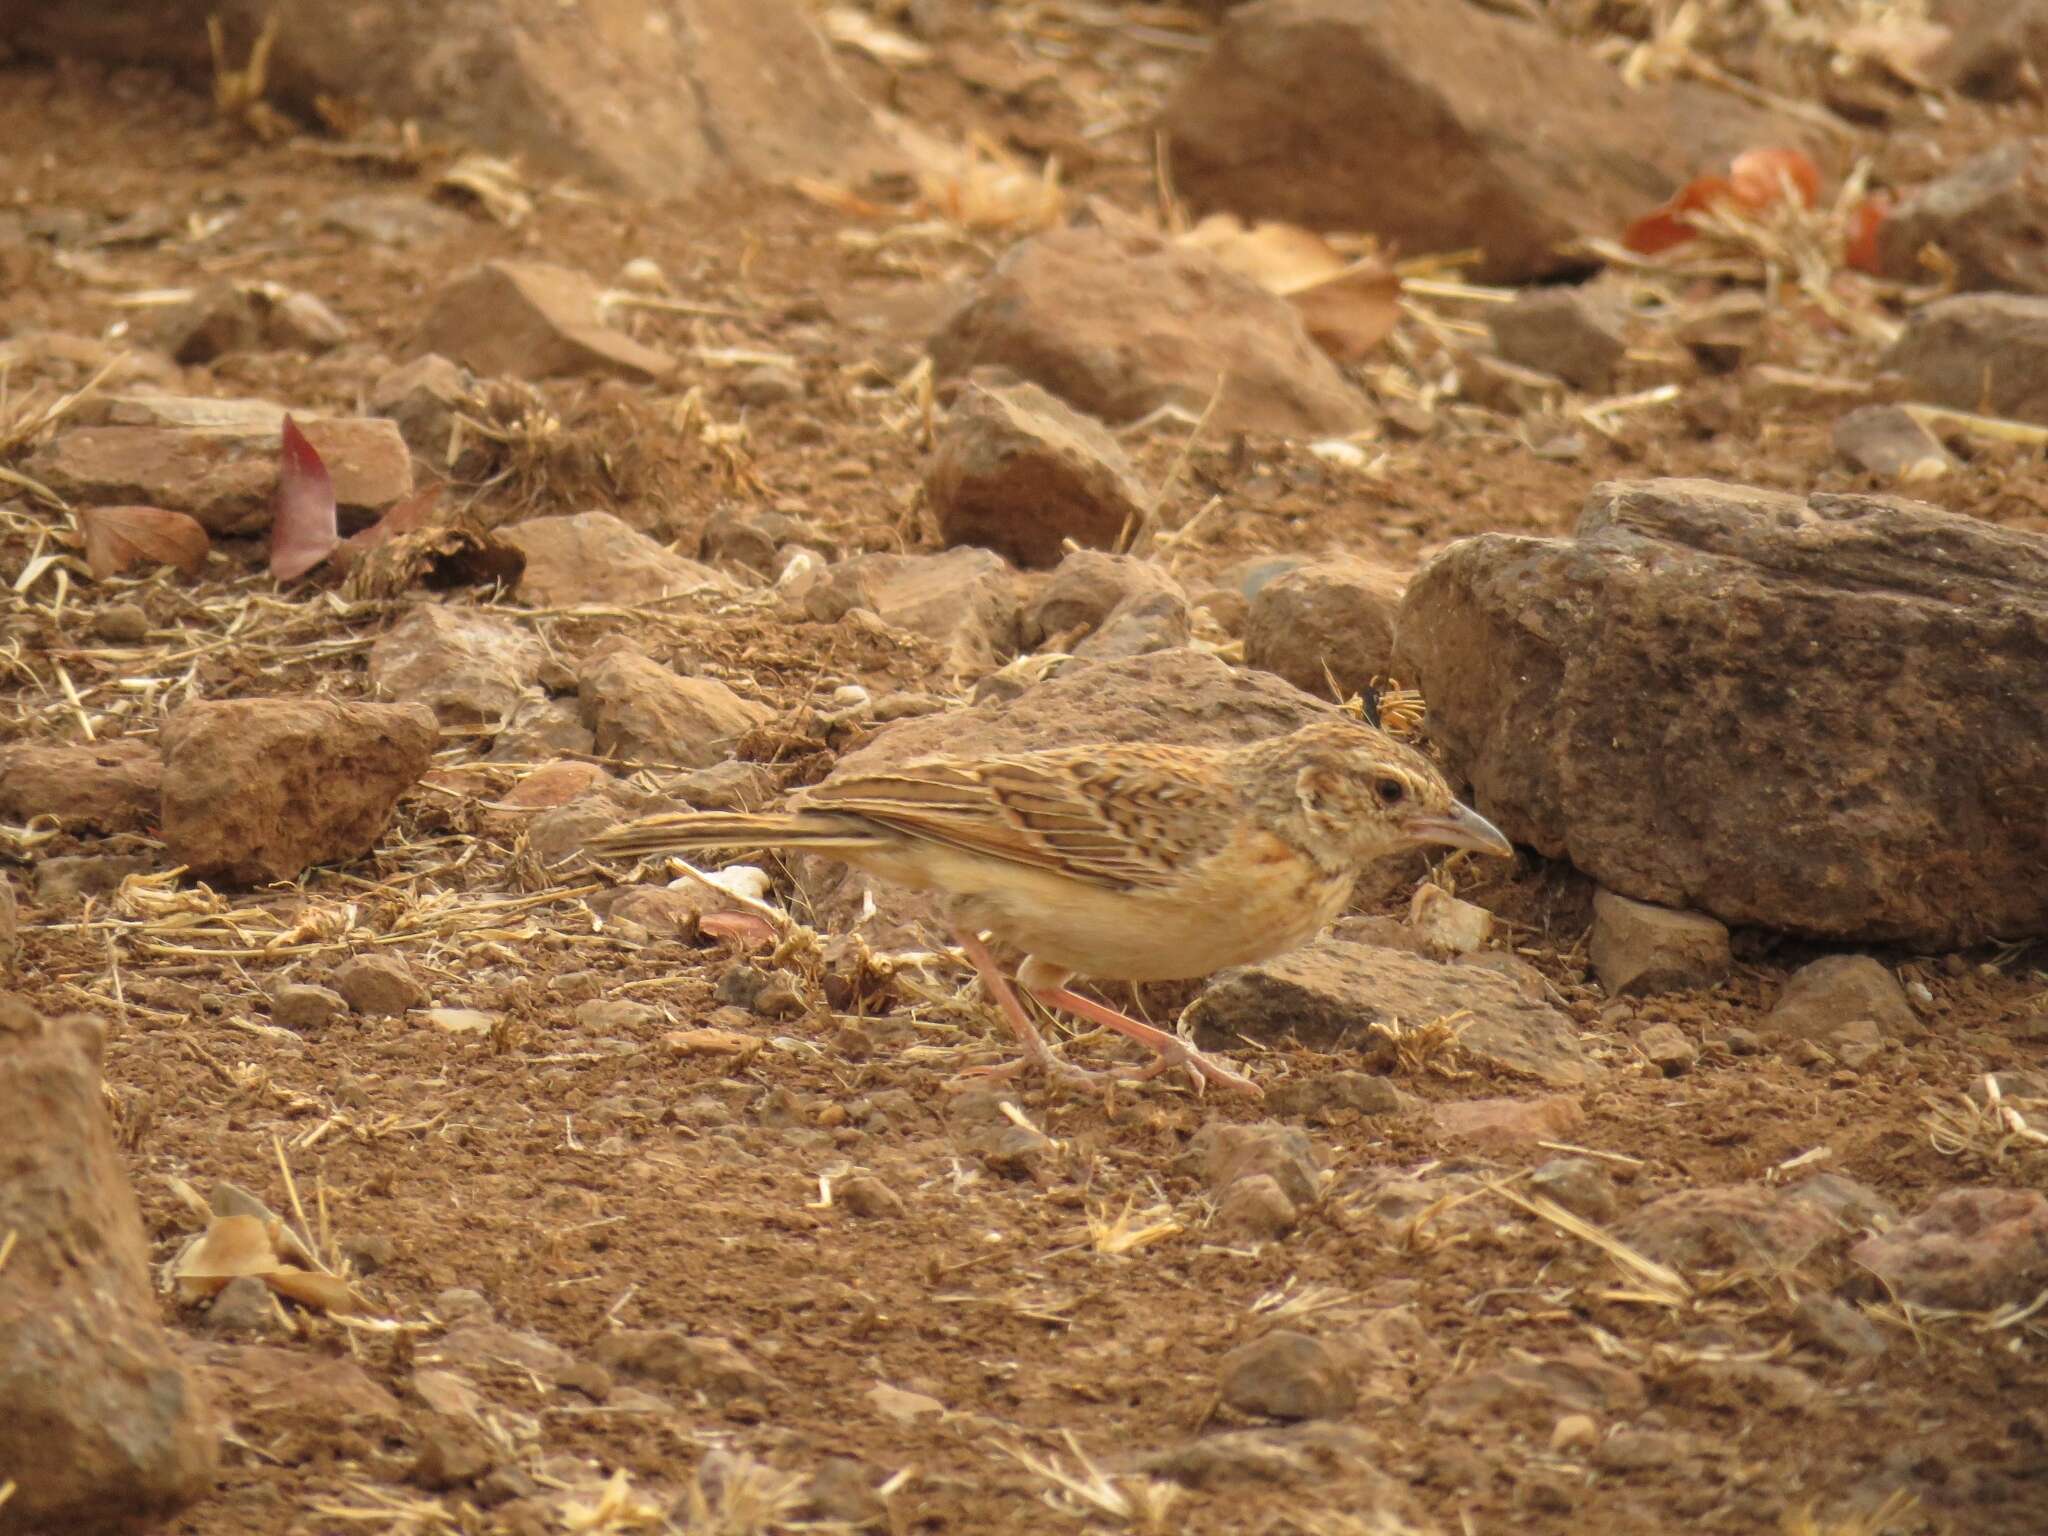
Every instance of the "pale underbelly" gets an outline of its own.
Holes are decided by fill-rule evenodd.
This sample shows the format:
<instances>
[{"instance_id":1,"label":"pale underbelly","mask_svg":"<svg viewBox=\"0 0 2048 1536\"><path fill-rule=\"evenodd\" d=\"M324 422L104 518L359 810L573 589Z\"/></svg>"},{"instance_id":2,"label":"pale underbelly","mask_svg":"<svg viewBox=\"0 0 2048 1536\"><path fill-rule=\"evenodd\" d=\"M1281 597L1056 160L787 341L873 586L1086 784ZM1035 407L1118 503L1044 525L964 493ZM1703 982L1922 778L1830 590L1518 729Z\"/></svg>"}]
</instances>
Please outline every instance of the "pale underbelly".
<instances>
[{"instance_id":1,"label":"pale underbelly","mask_svg":"<svg viewBox=\"0 0 2048 1536\"><path fill-rule=\"evenodd\" d=\"M1050 965L1084 976L1131 981L1161 981L1196 977L1279 954L1306 942L1340 914L1349 897L1353 878L1298 874L1285 879L1246 880L1220 868L1190 891L1112 890L1025 866L1002 864L962 852L926 846L913 861L887 852L862 850L856 862L891 882L945 894L950 916Z\"/></svg>"}]
</instances>

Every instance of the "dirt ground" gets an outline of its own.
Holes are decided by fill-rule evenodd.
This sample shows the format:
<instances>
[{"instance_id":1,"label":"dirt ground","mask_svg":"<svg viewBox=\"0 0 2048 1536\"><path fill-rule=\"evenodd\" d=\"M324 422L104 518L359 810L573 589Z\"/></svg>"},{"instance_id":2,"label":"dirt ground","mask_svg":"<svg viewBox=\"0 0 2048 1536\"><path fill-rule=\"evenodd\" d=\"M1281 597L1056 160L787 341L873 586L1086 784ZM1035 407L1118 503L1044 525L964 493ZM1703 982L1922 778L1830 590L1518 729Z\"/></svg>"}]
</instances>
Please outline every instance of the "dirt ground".
<instances>
[{"instance_id":1,"label":"dirt ground","mask_svg":"<svg viewBox=\"0 0 2048 1536\"><path fill-rule=\"evenodd\" d=\"M599 929L585 896L605 875L541 870L493 802L518 778L454 737L375 857L191 911L183 930L100 905L28 926L21 989L43 1011L95 1010L113 1022L107 1090L159 1262L197 1230L173 1186L234 1181L279 1207L317 1198L384 1330L294 1312L279 1342L309 1361L352 1360L390 1399L348 1403L323 1386L259 1395L230 1373L234 1428L217 1494L169 1525L183 1534L661 1528L629 1502L559 1525L534 1495L484 1508L408 1475L435 1416L413 1386L447 1335L454 1287L581 1360L621 1327L727 1337L760 1375L655 1405L614 1383L565 1387L491 1349L463 1360L499 1433L496 1459L546 1491L619 1473L679 1530L1132 1531L1358 1533L1401 1530L1370 1489L1446 1533L1765 1532L1892 1507L1873 1532L2048 1531L2048 1380L2038 1319L1997 1328L1867 1300L1888 1349L1854 1362L1812 1349L1791 1325L1799 1300L1852 1279L1840 1254L1785 1274L1749 1266L1692 1273L1686 1298L1650 1295L1595 1248L1486 1191L1417 1213L1385 1200L1389 1177L1508 1176L1559 1154L1538 1144L1478 1151L1439 1132L1428 1105L1531 1088L1423 1069L1398 1082L1423 1108L1309 1125L1332 1178L1296 1233L1258 1246L1211 1234L1212 1192L1181 1155L1198 1127L1265 1111L1160 1085L1101 1103L1026 1087L1011 1108L1057 1144L1011 1163L966 1150L1004 1112L945 1080L993 1049L994 1020L943 988L882 996L875 1019L835 1016L818 994L744 1059L677 1054L663 1037L709 1017L731 943L631 945ZM780 191L654 209L555 186L516 230L471 211L460 234L423 252L364 246L318 221L334 199L420 178L246 135L200 96L152 74L18 64L0 71L0 207L100 224L162 212L161 233L61 263L49 242L0 243L0 328L98 335L147 317L127 296L233 275L312 291L362 338L329 355L233 354L182 385L345 414L407 344L440 278L490 255L540 255L604 278L645 257L712 315L640 313L636 331L687 359L672 387L544 385L568 430L614 450L612 465L485 493L489 516L607 507L688 553L719 506L783 507L846 550L937 547L917 501L923 450L914 404L896 391L932 319L1007 243L989 234L874 247L874 225ZM1926 1119L1987 1071L2038 1065L2048 979L2039 950L1881 957L1926 989L1930 1035L1863 1066L1729 1050L1811 949L1743 933L1734 977L1707 994L1611 1005L1589 974L1585 882L1525 857L1513 873L1460 878L1557 989L1603 1069L1566 1141L1608 1167L1623 1214L1672 1191L1828 1170L1859 1180L1910 1212L1959 1183L2040 1187L2039 1150L1941 1152ZM1223 499L1174 559L1191 583L1254 553L1350 550L1405 565L1474 530L1563 531L1598 480L1696 473L1791 489L1873 487L1832 462L1826 414L1761 419L1728 373L1558 459L1472 432L1387 438L1368 477L1267 442L1201 444L1164 514L1169 524ZM184 696L367 695L362 653L405 605L275 589L252 544L197 583L173 574L0 597L0 736L143 730ZM1219 1358L1276 1322L1368 1340L1352 1424L1368 1437L1370 1463L1307 1479L1218 1475L1171 1496L1132 1469L1237 1424L1217 1395ZM749 749L789 785L817 778L860 734L821 723L834 688L940 689L927 648L746 611L673 615L639 637L662 654L693 654L779 713ZM897 82L894 107L928 126L1062 155L1071 187L1144 208L1154 181L1143 122L1087 137L1081 103L1107 81L1157 96L1188 56L1140 30L1082 31L1064 82L997 99L939 68ZM440 1004L498 1016L487 1032L354 1016L304 1038L270 1026L266 989L374 947L402 956ZM2036 458L1982 457L1920 493L1950 510L2048 531L2048 483ZM1882 168L2045 128L2041 109L1966 107L1870 143ZM695 347L792 354L806 398L745 412ZM1592 1382L1579 1396L1446 1399L1446 1381L1560 1360ZM1868 374L1864 344L1775 320L1756 361ZM1553 1428L1570 1411L1651 1435L1656 1454L1596 1457ZM1631 1045L1647 1019L1670 1019L1703 1051L1692 1072L1660 1077ZM96 608L139 601L154 625L139 662L94 635ZM712 417L747 430L738 451L675 428L673 400L698 383ZM36 548L38 513L0 501L0 570L11 582ZM529 622L566 653L635 622L554 616ZM858 1216L825 1192L862 1171L894 1190L901 1207ZM1171 423L1128 442L1155 484L1183 446ZM656 1005L599 1032L571 1017L592 996ZM843 1457L853 1497L778 1498ZM1304 1078L1357 1063L1283 1050L1269 1070ZM30 860L87 844L0 845L24 884ZM212 1348L199 1312L165 1301L196 1354ZM1821 1390L1797 1394L1756 1363L1793 1364ZM1119 1252L1117 1220L1159 1232Z\"/></svg>"}]
</instances>

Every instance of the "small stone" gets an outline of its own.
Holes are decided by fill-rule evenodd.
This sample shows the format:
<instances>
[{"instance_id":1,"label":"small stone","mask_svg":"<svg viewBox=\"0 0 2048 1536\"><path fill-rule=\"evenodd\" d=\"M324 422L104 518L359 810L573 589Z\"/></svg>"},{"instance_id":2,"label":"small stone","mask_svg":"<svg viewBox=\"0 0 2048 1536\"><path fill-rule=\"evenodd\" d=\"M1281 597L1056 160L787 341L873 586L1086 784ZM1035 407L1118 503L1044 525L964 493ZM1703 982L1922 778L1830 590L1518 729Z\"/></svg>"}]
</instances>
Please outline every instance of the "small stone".
<instances>
[{"instance_id":1,"label":"small stone","mask_svg":"<svg viewBox=\"0 0 2048 1536\"><path fill-rule=\"evenodd\" d=\"M1671 910L1601 890L1596 892L1589 955L1603 986L1613 997L1707 989L1725 978L1733 965L1728 927L1704 914Z\"/></svg>"},{"instance_id":2,"label":"small stone","mask_svg":"<svg viewBox=\"0 0 2048 1536\"><path fill-rule=\"evenodd\" d=\"M327 351L348 341L354 336L353 327L317 296L299 291L264 292L264 338L273 348L314 352Z\"/></svg>"},{"instance_id":3,"label":"small stone","mask_svg":"<svg viewBox=\"0 0 2048 1536\"><path fill-rule=\"evenodd\" d=\"M334 988L355 1012L375 1016L397 1016L426 1004L427 994L402 961L386 955L367 954L353 957L337 967L330 978Z\"/></svg>"},{"instance_id":4,"label":"small stone","mask_svg":"<svg viewBox=\"0 0 2048 1536\"><path fill-rule=\"evenodd\" d=\"M1813 1293L1802 1300L1792 1315L1793 1332L1806 1344L1846 1359L1878 1359L1888 1351L1888 1342L1883 1331L1860 1310L1833 1297Z\"/></svg>"},{"instance_id":5,"label":"small stone","mask_svg":"<svg viewBox=\"0 0 2048 1536\"><path fill-rule=\"evenodd\" d=\"M1288 1420L1341 1418L1351 1411L1357 1394L1349 1372L1338 1354L1321 1340L1292 1330L1275 1330L1226 1354L1219 1366L1219 1385L1223 1401L1235 1411Z\"/></svg>"},{"instance_id":6,"label":"small stone","mask_svg":"<svg viewBox=\"0 0 2048 1536\"><path fill-rule=\"evenodd\" d=\"M540 262L493 260L450 279L436 294L417 342L422 350L442 353L480 374L535 379L564 375L607 375L648 382L663 380L675 370L673 358L605 325L601 292L595 283L571 269Z\"/></svg>"},{"instance_id":7,"label":"small stone","mask_svg":"<svg viewBox=\"0 0 2048 1536\"><path fill-rule=\"evenodd\" d=\"M1599 1445L1600 1437L1597 1422L1588 1414L1572 1413L1560 1416L1553 1426L1550 1437L1550 1449L1553 1454L1571 1454L1589 1451Z\"/></svg>"},{"instance_id":8,"label":"small stone","mask_svg":"<svg viewBox=\"0 0 2048 1536\"><path fill-rule=\"evenodd\" d=\"M1510 362L1554 374L1585 394L1604 395L1612 391L1616 368L1628 349L1625 324L1619 305L1598 294L1574 287L1540 287L1523 290L1513 303L1493 307L1486 318L1500 356Z\"/></svg>"},{"instance_id":9,"label":"small stone","mask_svg":"<svg viewBox=\"0 0 2048 1536\"><path fill-rule=\"evenodd\" d=\"M750 964L738 963L728 967L720 977L714 989L714 1000L719 1004L740 1008L752 1008L755 999L768 982L767 974Z\"/></svg>"},{"instance_id":10,"label":"small stone","mask_svg":"<svg viewBox=\"0 0 2048 1536\"><path fill-rule=\"evenodd\" d=\"M1001 557L986 549L962 547L936 555L873 553L858 555L829 566L801 598L803 616L820 623L854 622L850 615L864 609L889 627L908 630L939 643L952 674L977 677L993 669L999 657L1015 649L1021 610L1013 571Z\"/></svg>"},{"instance_id":11,"label":"small stone","mask_svg":"<svg viewBox=\"0 0 2048 1536\"><path fill-rule=\"evenodd\" d=\"M1637 1048L1651 1065L1666 1077L1676 1077L1690 1071L1697 1062L1699 1052L1690 1039L1675 1024L1661 1021L1646 1026L1636 1037Z\"/></svg>"},{"instance_id":12,"label":"small stone","mask_svg":"<svg viewBox=\"0 0 2048 1536\"><path fill-rule=\"evenodd\" d=\"M628 999L609 999L599 998L578 1004L573 1012L573 1020L579 1030L597 1037L625 1035L656 1026L664 1022L662 1010L655 1005Z\"/></svg>"},{"instance_id":13,"label":"small stone","mask_svg":"<svg viewBox=\"0 0 2048 1536\"><path fill-rule=\"evenodd\" d=\"M271 1019L277 1026L301 1033L312 1033L323 1029L348 1010L349 1005L342 995L324 986L305 984L287 984L278 988L272 998Z\"/></svg>"},{"instance_id":14,"label":"small stone","mask_svg":"<svg viewBox=\"0 0 2048 1536\"><path fill-rule=\"evenodd\" d=\"M1902 484L1915 484L1939 478L1958 467L1958 462L1933 433L1905 407L1894 405L1866 405L1838 419L1832 432L1834 453L1857 469Z\"/></svg>"},{"instance_id":15,"label":"small stone","mask_svg":"<svg viewBox=\"0 0 2048 1536\"><path fill-rule=\"evenodd\" d=\"M149 636L152 626L148 613L138 604L122 602L111 604L95 613L93 621L94 634L99 638L116 644L136 644L145 641Z\"/></svg>"},{"instance_id":16,"label":"small stone","mask_svg":"<svg viewBox=\"0 0 2048 1536\"><path fill-rule=\"evenodd\" d=\"M1467 954L1483 949L1492 935L1493 915L1484 908L1454 897L1437 885L1427 882L1418 887L1411 902L1407 922L1431 952L1443 955Z\"/></svg>"},{"instance_id":17,"label":"small stone","mask_svg":"<svg viewBox=\"0 0 2048 1536\"><path fill-rule=\"evenodd\" d=\"M430 1492L444 1492L473 1483L493 1468L497 1458L488 1440L478 1428L458 1421L435 1419L425 1428L417 1457L406 1475L408 1482Z\"/></svg>"},{"instance_id":18,"label":"small stone","mask_svg":"<svg viewBox=\"0 0 2048 1536\"><path fill-rule=\"evenodd\" d=\"M435 1294L432 1307L434 1314L451 1327L464 1323L487 1324L494 1320L494 1310L490 1302L482 1293L471 1287L448 1287Z\"/></svg>"},{"instance_id":19,"label":"small stone","mask_svg":"<svg viewBox=\"0 0 2048 1536\"><path fill-rule=\"evenodd\" d=\"M1394 621L1407 581L1405 573L1361 558L1345 557L1301 564L1273 575L1250 593L1245 632L1245 664L1276 674L1309 694L1328 699L1332 683L1343 696L1362 695L1389 672L1394 642Z\"/></svg>"},{"instance_id":20,"label":"small stone","mask_svg":"<svg viewBox=\"0 0 2048 1536\"><path fill-rule=\"evenodd\" d=\"M589 1360L573 1360L556 1373L556 1383L560 1387L577 1391L594 1403L602 1404L608 1401L612 1393L613 1385L611 1374L603 1366Z\"/></svg>"},{"instance_id":21,"label":"small stone","mask_svg":"<svg viewBox=\"0 0 2048 1536\"><path fill-rule=\"evenodd\" d=\"M1568 1156L1551 1159L1532 1170L1529 1181L1530 1187L1572 1213L1600 1225L1610 1222L1618 1212L1619 1206L1612 1175L1599 1161L1590 1158Z\"/></svg>"},{"instance_id":22,"label":"small stone","mask_svg":"<svg viewBox=\"0 0 2048 1536\"><path fill-rule=\"evenodd\" d=\"M1269 1174L1255 1173L1237 1179L1228 1186L1218 1204L1214 1226L1220 1233L1257 1242L1276 1241L1291 1233L1299 1222L1299 1210L1276 1178Z\"/></svg>"},{"instance_id":23,"label":"small stone","mask_svg":"<svg viewBox=\"0 0 2048 1536\"><path fill-rule=\"evenodd\" d=\"M950 545L970 544L992 549L1027 568L1058 565L1067 540L1089 548L1113 548L1125 530L1143 525L1150 500L1118 441L1099 423L1033 384L994 386L969 383L940 426L924 484L943 539Z\"/></svg>"},{"instance_id":24,"label":"small stone","mask_svg":"<svg viewBox=\"0 0 2048 1536\"><path fill-rule=\"evenodd\" d=\"M492 445L476 431L461 424L461 416L475 417L484 407L482 387L474 375L446 357L428 352L377 378L369 389L369 408L372 414L393 420L412 453L434 473L467 479L486 472L492 457Z\"/></svg>"},{"instance_id":25,"label":"small stone","mask_svg":"<svg viewBox=\"0 0 2048 1536\"><path fill-rule=\"evenodd\" d=\"M494 762L547 764L557 759L594 753L595 734L583 723L578 710L570 704L530 692L511 708L494 740L489 757Z\"/></svg>"},{"instance_id":26,"label":"small stone","mask_svg":"<svg viewBox=\"0 0 2048 1536\"><path fill-rule=\"evenodd\" d=\"M1946 278L1961 292L2000 290L2039 295L2048 293L2048 260L2042 252L2048 241L2048 219L2042 214L2043 189L2048 186L2048 137L2013 135L1921 186L1885 218L1878 235L1880 262L1887 275L1908 282L1925 282L1930 275L1919 259L1926 246L1937 246L1947 259ZM2048 28L2036 19L2035 30L2048 38ZM2024 5L1998 8L2024 12Z\"/></svg>"},{"instance_id":27,"label":"small stone","mask_svg":"<svg viewBox=\"0 0 2048 1536\"><path fill-rule=\"evenodd\" d=\"M2035 423L2048 422L2048 295L1958 292L1909 311L1903 333L1881 360L1882 368L1903 374L1910 399Z\"/></svg>"},{"instance_id":28,"label":"small stone","mask_svg":"<svg viewBox=\"0 0 2048 1536\"><path fill-rule=\"evenodd\" d=\"M1476 352L1458 357L1457 367L1463 395L1474 403L1506 415L1521 416L1557 412L1563 407L1567 384L1553 373L1525 366L1487 353Z\"/></svg>"},{"instance_id":29,"label":"small stone","mask_svg":"<svg viewBox=\"0 0 2048 1536\"><path fill-rule=\"evenodd\" d=\"M1268 1175L1296 1206L1313 1206L1320 1197L1325 1180L1320 1158L1313 1140L1302 1130L1272 1122L1241 1124L1212 1121L1201 1126L1178 1161L1203 1176L1212 1191L1224 1192L1237 1181L1258 1175Z\"/></svg>"},{"instance_id":30,"label":"small stone","mask_svg":"<svg viewBox=\"0 0 2048 1536\"><path fill-rule=\"evenodd\" d=\"M621 266L616 280L618 286L633 292L659 295L671 293L673 289L669 279L659 263L648 257L637 257L628 260Z\"/></svg>"},{"instance_id":31,"label":"small stone","mask_svg":"<svg viewBox=\"0 0 2048 1536\"><path fill-rule=\"evenodd\" d=\"M731 384L731 393L741 404L756 408L767 408L802 399L806 392L803 376L794 368L780 364L762 364L748 368L736 375Z\"/></svg>"},{"instance_id":32,"label":"small stone","mask_svg":"<svg viewBox=\"0 0 2048 1536\"><path fill-rule=\"evenodd\" d=\"M1872 1020L1886 1037L1902 1039L1918 1038L1924 1030L1893 973L1872 957L1857 955L1831 955L1811 962L1792 975L1771 1011L1758 1024L1759 1033L1778 1041L1819 1041L1851 1022Z\"/></svg>"},{"instance_id":33,"label":"small stone","mask_svg":"<svg viewBox=\"0 0 2048 1536\"><path fill-rule=\"evenodd\" d=\"M528 632L502 619L436 603L414 606L371 645L368 660L369 679L375 690L386 698L429 706L443 725L494 724L507 716L535 681L545 652L541 642Z\"/></svg>"},{"instance_id":34,"label":"small stone","mask_svg":"<svg viewBox=\"0 0 2048 1536\"><path fill-rule=\"evenodd\" d=\"M808 1013L809 1007L803 989L795 977L786 972L772 972L752 999L751 1006L756 1015L770 1019L784 1019L800 1017Z\"/></svg>"},{"instance_id":35,"label":"small stone","mask_svg":"<svg viewBox=\"0 0 2048 1536\"><path fill-rule=\"evenodd\" d=\"M1750 1057L1762 1054L1766 1046L1761 1036L1752 1030L1736 1026L1728 1028L1722 1035L1722 1041L1732 1055L1739 1057Z\"/></svg>"},{"instance_id":36,"label":"small stone","mask_svg":"<svg viewBox=\"0 0 2048 1536\"><path fill-rule=\"evenodd\" d=\"M1339 1112L1369 1117L1399 1113L1410 1106L1397 1086L1387 1078L1376 1074L1344 1070L1285 1080L1269 1091L1266 1100L1275 1114L1301 1118L1317 1123L1330 1123Z\"/></svg>"},{"instance_id":37,"label":"small stone","mask_svg":"<svg viewBox=\"0 0 2048 1536\"><path fill-rule=\"evenodd\" d=\"M599 1362L614 1372L623 1372L687 1391L700 1391L714 1403L724 1404L740 1397L767 1398L779 1389L774 1379L747 1359L729 1338L695 1335L674 1328L657 1330L622 1330L600 1336L594 1350Z\"/></svg>"},{"instance_id":38,"label":"small stone","mask_svg":"<svg viewBox=\"0 0 2048 1536\"><path fill-rule=\"evenodd\" d=\"M648 657L622 647L587 665L578 684L582 717L592 730L599 753L631 762L701 767L728 759L742 736L767 720L772 712L765 706L743 698L717 679L681 676Z\"/></svg>"},{"instance_id":39,"label":"small stone","mask_svg":"<svg viewBox=\"0 0 2048 1536\"><path fill-rule=\"evenodd\" d=\"M212 1299L205 1313L204 1322L209 1331L232 1335L258 1335L270 1332L276 1325L276 1310L272 1293L264 1281L255 1276L243 1275L230 1280Z\"/></svg>"},{"instance_id":40,"label":"small stone","mask_svg":"<svg viewBox=\"0 0 2048 1536\"><path fill-rule=\"evenodd\" d=\"M898 1194L879 1178L868 1174L856 1174L833 1184L833 1199L855 1216L870 1219L905 1215L905 1203Z\"/></svg>"},{"instance_id":41,"label":"small stone","mask_svg":"<svg viewBox=\"0 0 2048 1536\"><path fill-rule=\"evenodd\" d=\"M466 229L466 219L421 197L406 193L370 193L340 198L329 204L322 214L322 223L376 244L402 248L438 243Z\"/></svg>"},{"instance_id":42,"label":"small stone","mask_svg":"<svg viewBox=\"0 0 2048 1536\"><path fill-rule=\"evenodd\" d=\"M216 282L200 290L194 297L160 311L150 326L153 342L179 364L187 366L209 363L228 353L253 350L263 343L263 317L256 296L245 286L230 282Z\"/></svg>"},{"instance_id":43,"label":"small stone","mask_svg":"<svg viewBox=\"0 0 2048 1536\"><path fill-rule=\"evenodd\" d=\"M1583 1123L1585 1113L1576 1099L1564 1096L1551 1096L1539 1099L1498 1098L1456 1101L1435 1105L1434 1116L1439 1132L1459 1140L1510 1148L1543 1140L1562 1140Z\"/></svg>"},{"instance_id":44,"label":"small stone","mask_svg":"<svg viewBox=\"0 0 2048 1536\"><path fill-rule=\"evenodd\" d=\"M1918 1215L1886 1232L1868 1237L1851 1250L1850 1259L1875 1273L1893 1296L1923 1306L1982 1312L2031 1301L2048 1282L2048 1198L2032 1189L1962 1188L1942 1192Z\"/></svg>"},{"instance_id":45,"label":"small stone","mask_svg":"<svg viewBox=\"0 0 2048 1536\"><path fill-rule=\"evenodd\" d=\"M59 910L74 908L88 899L113 894L130 875L149 873L155 868L155 861L147 856L81 855L57 855L39 859L34 867L34 895L37 906Z\"/></svg>"}]
</instances>

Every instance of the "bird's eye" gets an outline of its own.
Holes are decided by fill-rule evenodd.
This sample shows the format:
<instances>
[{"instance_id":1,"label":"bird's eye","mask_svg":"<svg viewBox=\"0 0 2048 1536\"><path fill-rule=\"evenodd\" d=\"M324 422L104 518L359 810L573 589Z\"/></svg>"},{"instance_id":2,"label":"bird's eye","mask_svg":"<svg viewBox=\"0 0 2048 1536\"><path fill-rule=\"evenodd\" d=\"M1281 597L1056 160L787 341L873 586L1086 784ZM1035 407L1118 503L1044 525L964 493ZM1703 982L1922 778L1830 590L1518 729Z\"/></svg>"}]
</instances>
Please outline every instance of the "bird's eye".
<instances>
[{"instance_id":1,"label":"bird's eye","mask_svg":"<svg viewBox=\"0 0 2048 1536\"><path fill-rule=\"evenodd\" d=\"M1407 788L1404 782L1397 778L1387 777L1376 781L1375 793L1382 804L1391 807L1399 804L1406 797Z\"/></svg>"}]
</instances>

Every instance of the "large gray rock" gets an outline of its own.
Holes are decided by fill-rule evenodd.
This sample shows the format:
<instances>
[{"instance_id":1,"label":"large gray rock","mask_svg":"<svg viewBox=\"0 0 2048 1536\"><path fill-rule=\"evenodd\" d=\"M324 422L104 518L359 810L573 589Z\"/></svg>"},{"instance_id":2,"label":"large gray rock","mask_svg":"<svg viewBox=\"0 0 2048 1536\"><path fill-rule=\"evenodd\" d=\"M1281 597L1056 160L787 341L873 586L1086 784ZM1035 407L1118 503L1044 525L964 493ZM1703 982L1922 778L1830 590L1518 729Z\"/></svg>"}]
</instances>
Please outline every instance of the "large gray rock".
<instances>
[{"instance_id":1,"label":"large gray rock","mask_svg":"<svg viewBox=\"0 0 2048 1536\"><path fill-rule=\"evenodd\" d=\"M1488 535L1456 542L1417 576L1400 610L1395 670L1428 696L1432 733L1487 815L1517 842L1571 861L1611 890L1642 900L1811 936L1947 946L2048 931L2048 539L1889 497L1795 496L1703 481L1651 481L1597 486L1571 540Z\"/></svg>"}]
</instances>

